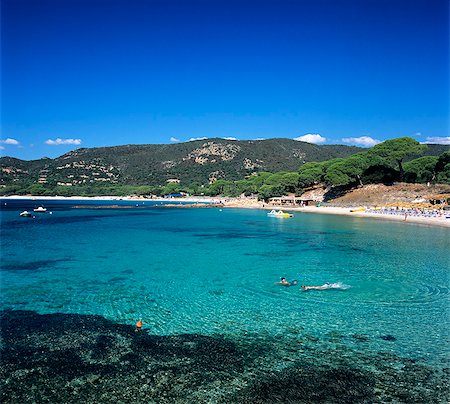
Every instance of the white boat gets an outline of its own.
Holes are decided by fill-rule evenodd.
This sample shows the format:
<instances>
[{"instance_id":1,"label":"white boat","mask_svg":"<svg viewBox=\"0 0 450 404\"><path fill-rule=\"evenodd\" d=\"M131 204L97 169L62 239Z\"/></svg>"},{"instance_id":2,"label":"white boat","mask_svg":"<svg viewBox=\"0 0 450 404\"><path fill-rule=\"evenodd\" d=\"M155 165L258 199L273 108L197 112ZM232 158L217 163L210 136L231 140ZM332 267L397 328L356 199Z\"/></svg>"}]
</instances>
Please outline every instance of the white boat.
<instances>
[{"instance_id":1,"label":"white boat","mask_svg":"<svg viewBox=\"0 0 450 404\"><path fill-rule=\"evenodd\" d=\"M277 211L273 210L266 214L271 217L284 218L294 217L293 216L293 215L289 213L284 212L281 210Z\"/></svg>"},{"instance_id":2,"label":"white boat","mask_svg":"<svg viewBox=\"0 0 450 404\"><path fill-rule=\"evenodd\" d=\"M34 209L34 212L40 213L44 213L48 210L47 209L41 206L39 207Z\"/></svg>"},{"instance_id":3,"label":"white boat","mask_svg":"<svg viewBox=\"0 0 450 404\"><path fill-rule=\"evenodd\" d=\"M31 213L25 210L26 211L21 212L20 215L22 217L31 217L32 215Z\"/></svg>"}]
</instances>

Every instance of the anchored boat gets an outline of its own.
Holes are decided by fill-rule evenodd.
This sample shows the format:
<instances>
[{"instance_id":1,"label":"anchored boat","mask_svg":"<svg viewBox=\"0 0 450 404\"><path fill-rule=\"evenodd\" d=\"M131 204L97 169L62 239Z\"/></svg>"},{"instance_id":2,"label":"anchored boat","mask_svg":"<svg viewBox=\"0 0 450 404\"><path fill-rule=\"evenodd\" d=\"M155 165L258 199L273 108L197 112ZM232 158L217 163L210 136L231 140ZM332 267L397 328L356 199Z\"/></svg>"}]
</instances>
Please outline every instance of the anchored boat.
<instances>
[{"instance_id":1,"label":"anchored boat","mask_svg":"<svg viewBox=\"0 0 450 404\"><path fill-rule=\"evenodd\" d=\"M284 212L281 210L277 211L273 210L271 211L270 212L266 214L271 217L286 218L293 217L293 214L288 213Z\"/></svg>"},{"instance_id":2,"label":"anchored boat","mask_svg":"<svg viewBox=\"0 0 450 404\"><path fill-rule=\"evenodd\" d=\"M25 210L26 211L21 212L20 215L22 217L32 217L32 214L29 212Z\"/></svg>"}]
</instances>

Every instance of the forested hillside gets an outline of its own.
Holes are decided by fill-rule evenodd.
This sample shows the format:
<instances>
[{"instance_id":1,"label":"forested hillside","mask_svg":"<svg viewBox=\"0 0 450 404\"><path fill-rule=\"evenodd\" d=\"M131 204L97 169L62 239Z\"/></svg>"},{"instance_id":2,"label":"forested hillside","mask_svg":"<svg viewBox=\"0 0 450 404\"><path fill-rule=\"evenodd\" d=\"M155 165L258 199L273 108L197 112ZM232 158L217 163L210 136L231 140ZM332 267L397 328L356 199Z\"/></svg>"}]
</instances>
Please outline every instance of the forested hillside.
<instances>
[{"instance_id":1,"label":"forested hillside","mask_svg":"<svg viewBox=\"0 0 450 404\"><path fill-rule=\"evenodd\" d=\"M351 187L368 183L387 183L396 181L449 183L448 145L422 145L410 138L399 138L386 141L369 149L339 145L317 145L286 139L274 139L258 141L233 141L221 139L213 139L166 145L131 145L111 147L77 149L58 158L27 161L6 157L0 158L0 195L21 194L44 195L164 195L170 193L185 192L191 194L216 195L220 194L234 196L242 194L257 194L263 199L292 192L300 195L305 188L320 184L333 187Z\"/></svg>"},{"instance_id":2,"label":"forested hillside","mask_svg":"<svg viewBox=\"0 0 450 404\"><path fill-rule=\"evenodd\" d=\"M360 151L361 148L341 145L317 145L286 139L273 139L257 141L233 141L221 139L209 139L175 144L131 145L95 148L84 148L75 150L55 159L44 159L32 161L24 161L7 157L0 158L2 173L1 185L10 185L14 182L38 182L41 177L41 183L52 185L59 183L78 185L93 183L103 183L129 185L164 185L168 179L179 179L182 185L197 182L204 184L216 179L239 180L250 174L263 171L277 172L297 170L304 162L322 161L338 157L345 157Z\"/></svg>"}]
</instances>

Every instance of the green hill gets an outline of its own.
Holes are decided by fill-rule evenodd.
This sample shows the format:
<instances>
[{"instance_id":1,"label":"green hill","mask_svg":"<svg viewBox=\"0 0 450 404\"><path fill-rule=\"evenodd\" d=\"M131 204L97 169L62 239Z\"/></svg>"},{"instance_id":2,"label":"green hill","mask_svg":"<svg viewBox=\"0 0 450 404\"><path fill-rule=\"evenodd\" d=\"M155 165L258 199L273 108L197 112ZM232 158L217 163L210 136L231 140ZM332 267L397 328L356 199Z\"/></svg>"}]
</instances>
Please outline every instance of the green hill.
<instances>
[{"instance_id":1,"label":"green hill","mask_svg":"<svg viewBox=\"0 0 450 404\"><path fill-rule=\"evenodd\" d=\"M210 139L174 144L126 145L122 146L78 149L54 159L45 159L26 161L8 157L0 158L0 166L1 172L0 185L27 184L39 183L51 186L59 185L72 186L117 184L122 185L164 185L170 179L179 179L182 185L194 182L205 184L213 179L240 180L253 173L265 171L273 172L286 171L296 171L304 162L323 161L339 157L345 157L366 150L358 147L341 145L317 145L281 138L256 141L235 141L220 139ZM427 155L438 155L447 150L449 146L429 145Z\"/></svg>"},{"instance_id":2,"label":"green hill","mask_svg":"<svg viewBox=\"0 0 450 404\"><path fill-rule=\"evenodd\" d=\"M2 171L1 184L9 184L16 182L40 182L51 184L62 183L66 184L109 183L140 185L164 185L168 179L178 179L185 184L193 182L208 183L211 178L233 180L242 179L251 173L265 171L275 172L280 171L296 171L303 163L313 161L323 161L331 158L348 156L362 150L360 148L341 145L317 145L286 139L273 139L257 141L233 141L221 139L204 140L173 144L137 145L78 149L54 159L44 159L27 161L6 157L0 158L0 167Z\"/></svg>"}]
</instances>

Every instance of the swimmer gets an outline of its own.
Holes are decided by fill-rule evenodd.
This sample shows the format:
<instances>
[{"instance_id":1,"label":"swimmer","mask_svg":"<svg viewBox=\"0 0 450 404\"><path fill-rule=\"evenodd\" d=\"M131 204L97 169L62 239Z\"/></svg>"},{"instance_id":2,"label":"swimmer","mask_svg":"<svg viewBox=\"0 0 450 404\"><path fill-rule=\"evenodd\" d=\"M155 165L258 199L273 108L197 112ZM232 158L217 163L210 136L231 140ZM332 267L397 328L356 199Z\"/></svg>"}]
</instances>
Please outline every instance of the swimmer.
<instances>
[{"instance_id":1,"label":"swimmer","mask_svg":"<svg viewBox=\"0 0 450 404\"><path fill-rule=\"evenodd\" d=\"M292 282L287 281L287 279L283 277L281 277L279 282L275 282L275 284L279 284L283 286L292 286L297 285L298 281L296 280L290 281Z\"/></svg>"},{"instance_id":2,"label":"swimmer","mask_svg":"<svg viewBox=\"0 0 450 404\"><path fill-rule=\"evenodd\" d=\"M320 286L309 286L301 285L301 288L306 291L309 290L324 290L328 289L333 288L333 285L329 283L325 283L324 285Z\"/></svg>"},{"instance_id":3,"label":"swimmer","mask_svg":"<svg viewBox=\"0 0 450 404\"><path fill-rule=\"evenodd\" d=\"M309 290L321 290L326 289L322 286L309 286L301 285L301 288L306 291Z\"/></svg>"},{"instance_id":4,"label":"swimmer","mask_svg":"<svg viewBox=\"0 0 450 404\"><path fill-rule=\"evenodd\" d=\"M136 332L137 332L142 330L142 326L143 326L142 320L138 320L136 323L135 333Z\"/></svg>"}]
</instances>

